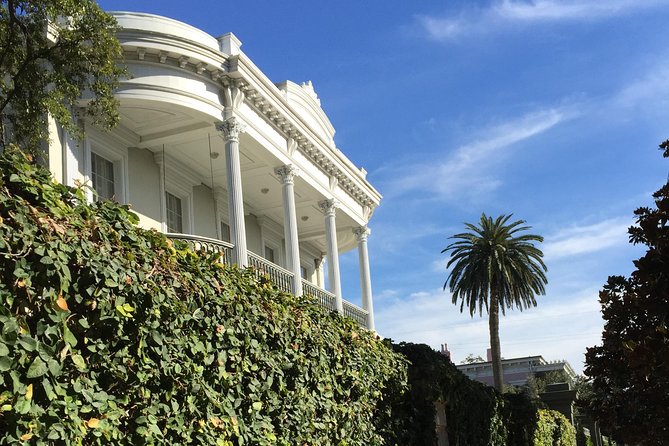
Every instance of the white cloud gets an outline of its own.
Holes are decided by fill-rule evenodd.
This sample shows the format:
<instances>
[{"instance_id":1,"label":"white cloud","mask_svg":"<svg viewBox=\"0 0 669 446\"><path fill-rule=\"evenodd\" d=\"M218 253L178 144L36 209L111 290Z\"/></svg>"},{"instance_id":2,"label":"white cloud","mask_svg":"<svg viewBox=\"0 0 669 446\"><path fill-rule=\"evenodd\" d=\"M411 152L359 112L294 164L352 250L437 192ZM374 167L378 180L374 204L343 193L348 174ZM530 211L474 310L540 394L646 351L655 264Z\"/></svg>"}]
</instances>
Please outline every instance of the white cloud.
<instances>
[{"instance_id":1,"label":"white cloud","mask_svg":"<svg viewBox=\"0 0 669 446\"><path fill-rule=\"evenodd\" d=\"M577 372L581 371L585 348L599 343L602 325L597 298L598 290L593 288L574 296L538 297L538 306L523 312L512 310L500 319L500 332L503 356L509 358L536 355L542 355L548 360L567 359ZM427 344L437 350L442 343L447 343L454 362L458 363L469 353L485 357L489 342L487 315L471 318L468 313L459 313L459 306L451 304L450 293L437 289L436 290L417 292L404 299L398 299L377 307L376 316L377 329L382 336L390 337L396 342L404 341Z\"/></svg>"},{"instance_id":2,"label":"white cloud","mask_svg":"<svg viewBox=\"0 0 669 446\"><path fill-rule=\"evenodd\" d=\"M627 229L634 223L630 218L622 217L607 220L593 224L581 226L575 226L561 230L556 234L546 238L546 242L542 249L545 255L547 261L550 261L573 256L596 252L618 246L628 245L628 238Z\"/></svg>"},{"instance_id":3,"label":"white cloud","mask_svg":"<svg viewBox=\"0 0 669 446\"><path fill-rule=\"evenodd\" d=\"M652 107L666 109L666 106L669 101L669 84L667 80L669 77L669 63L666 62L666 55L654 57L654 62L646 70L644 74L631 82L613 97L612 105L626 108L641 105L645 108Z\"/></svg>"},{"instance_id":4,"label":"white cloud","mask_svg":"<svg viewBox=\"0 0 669 446\"><path fill-rule=\"evenodd\" d=\"M667 0L572 0L568 1L546 0L523 1L511 0L501 0L495 2L487 8L464 10L456 17L446 17L418 16L418 22L429 38L439 41L451 40L464 34L489 33L504 28L509 28L518 24L525 24L553 22L597 20L614 16L628 14L639 10L667 4Z\"/></svg>"},{"instance_id":5,"label":"white cloud","mask_svg":"<svg viewBox=\"0 0 669 446\"><path fill-rule=\"evenodd\" d=\"M500 162L514 145L545 132L562 122L573 117L576 114L565 107L535 111L510 121L488 128L483 129L478 133L483 136L448 153L444 159L432 161L428 164L398 166L389 169L391 179L383 188L387 196L400 195L417 191L423 192L434 198L447 199L460 199L464 195L471 197L487 193L499 187L502 181L493 174L490 169Z\"/></svg>"}]
</instances>

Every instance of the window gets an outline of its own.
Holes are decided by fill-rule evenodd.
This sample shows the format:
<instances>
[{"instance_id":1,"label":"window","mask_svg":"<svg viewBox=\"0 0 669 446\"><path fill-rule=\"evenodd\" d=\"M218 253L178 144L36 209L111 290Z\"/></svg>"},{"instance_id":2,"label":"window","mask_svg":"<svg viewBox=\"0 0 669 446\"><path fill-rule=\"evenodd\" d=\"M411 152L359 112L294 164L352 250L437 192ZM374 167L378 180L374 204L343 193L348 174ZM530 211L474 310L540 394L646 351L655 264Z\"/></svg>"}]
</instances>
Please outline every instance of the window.
<instances>
[{"instance_id":1,"label":"window","mask_svg":"<svg viewBox=\"0 0 669 446\"><path fill-rule=\"evenodd\" d=\"M94 152L91 152L91 173L92 185L95 192L94 197L94 201L108 200L115 199L115 187L114 164L113 162L101 156Z\"/></svg>"},{"instance_id":2,"label":"window","mask_svg":"<svg viewBox=\"0 0 669 446\"><path fill-rule=\"evenodd\" d=\"M221 233L220 231L221 236L221 240L225 241L230 242L231 240L230 226L224 222L220 222L220 227Z\"/></svg>"},{"instance_id":3,"label":"window","mask_svg":"<svg viewBox=\"0 0 669 446\"><path fill-rule=\"evenodd\" d=\"M300 267L301 277L304 279L308 279L308 272L306 267L302 266Z\"/></svg>"},{"instance_id":4,"label":"window","mask_svg":"<svg viewBox=\"0 0 669 446\"><path fill-rule=\"evenodd\" d=\"M266 245L264 249L265 253L265 259L273 263L275 263L275 250L267 246Z\"/></svg>"},{"instance_id":5,"label":"window","mask_svg":"<svg viewBox=\"0 0 669 446\"><path fill-rule=\"evenodd\" d=\"M183 223L182 200L178 197L168 192L165 192L167 232L171 233L183 233Z\"/></svg>"}]
</instances>

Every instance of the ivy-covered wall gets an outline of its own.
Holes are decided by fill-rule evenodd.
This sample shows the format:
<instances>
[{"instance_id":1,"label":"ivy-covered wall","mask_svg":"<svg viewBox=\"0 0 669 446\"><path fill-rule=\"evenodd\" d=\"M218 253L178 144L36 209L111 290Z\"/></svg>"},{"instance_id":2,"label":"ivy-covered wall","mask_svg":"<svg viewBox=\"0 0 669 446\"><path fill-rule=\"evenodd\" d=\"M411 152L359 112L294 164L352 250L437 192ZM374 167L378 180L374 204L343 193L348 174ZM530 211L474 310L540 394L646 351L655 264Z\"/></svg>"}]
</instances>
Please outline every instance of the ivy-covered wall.
<instances>
[{"instance_id":1,"label":"ivy-covered wall","mask_svg":"<svg viewBox=\"0 0 669 446\"><path fill-rule=\"evenodd\" d=\"M403 343L392 346L396 351L406 356L409 362L409 390L405 396L393 400L394 430L388 434L388 439L401 445L428 446L436 445L435 426L435 401L442 399L446 401L447 432L450 446L543 446L547 444L558 446L575 446L575 431L569 422L557 412L538 409L537 404L523 393L501 395L491 387L471 380L457 369L450 359L426 345ZM549 436L555 443L544 443Z\"/></svg>"},{"instance_id":2,"label":"ivy-covered wall","mask_svg":"<svg viewBox=\"0 0 669 446\"><path fill-rule=\"evenodd\" d=\"M19 444L254 445L381 445L392 421L390 395L400 396L406 384L406 362L371 333L307 300L282 293L266 280L257 280L252 272L223 267L212 255L193 252L158 233L137 228L137 218L126 207L110 202L87 204L82 190L56 184L45 169L38 168L20 153L7 149L0 162L0 445Z\"/></svg>"}]
</instances>

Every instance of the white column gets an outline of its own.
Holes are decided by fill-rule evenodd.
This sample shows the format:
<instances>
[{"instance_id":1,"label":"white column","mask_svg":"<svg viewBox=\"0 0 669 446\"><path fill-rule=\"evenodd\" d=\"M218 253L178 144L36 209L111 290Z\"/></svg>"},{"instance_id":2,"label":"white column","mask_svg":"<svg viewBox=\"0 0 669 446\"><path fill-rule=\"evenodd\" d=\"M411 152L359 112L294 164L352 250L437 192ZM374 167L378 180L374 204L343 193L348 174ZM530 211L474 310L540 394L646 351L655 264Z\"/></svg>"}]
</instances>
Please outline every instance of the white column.
<instances>
[{"instance_id":1,"label":"white column","mask_svg":"<svg viewBox=\"0 0 669 446\"><path fill-rule=\"evenodd\" d=\"M296 296L301 296L303 292L302 288L301 269L297 224L295 199L294 194L294 177L299 174L298 169L291 165L285 165L275 169L274 172L281 178L283 186L282 191L283 196L284 218L284 233L287 262L288 269L294 274L293 286L293 294Z\"/></svg>"},{"instance_id":2,"label":"white column","mask_svg":"<svg viewBox=\"0 0 669 446\"><path fill-rule=\"evenodd\" d=\"M327 253L328 273L329 291L333 293L336 297L335 304L338 312L343 314L343 305L341 287L338 253L335 216L337 204L334 199L330 199L319 202L319 206L325 216L325 225L326 235Z\"/></svg>"},{"instance_id":3,"label":"white column","mask_svg":"<svg viewBox=\"0 0 669 446\"><path fill-rule=\"evenodd\" d=\"M354 228L353 231L356 237L358 245L360 279L363 309L368 312L367 321L367 328L372 331L375 331L373 305L369 259L367 243L368 236L370 235L371 231L368 227L364 226L358 228Z\"/></svg>"},{"instance_id":4,"label":"white column","mask_svg":"<svg viewBox=\"0 0 669 446\"><path fill-rule=\"evenodd\" d=\"M229 223L231 235L231 241L234 245L233 252L232 261L240 267L246 267L248 264L248 255L247 251L243 199L239 146L239 134L245 130L245 126L235 117L231 117L222 122L216 124L216 128L223 133L225 142L226 164L227 183L229 218Z\"/></svg>"}]
</instances>

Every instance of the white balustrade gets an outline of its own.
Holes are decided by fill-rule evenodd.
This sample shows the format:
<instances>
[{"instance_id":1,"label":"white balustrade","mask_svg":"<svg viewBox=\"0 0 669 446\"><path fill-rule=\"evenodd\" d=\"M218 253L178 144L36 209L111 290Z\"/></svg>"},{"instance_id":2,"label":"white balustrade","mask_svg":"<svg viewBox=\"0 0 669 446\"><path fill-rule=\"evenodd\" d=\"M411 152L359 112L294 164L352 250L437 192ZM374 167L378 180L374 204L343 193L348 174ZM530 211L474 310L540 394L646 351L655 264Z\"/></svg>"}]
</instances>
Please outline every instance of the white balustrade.
<instances>
[{"instance_id":1,"label":"white balustrade","mask_svg":"<svg viewBox=\"0 0 669 446\"><path fill-rule=\"evenodd\" d=\"M248 265L254 268L258 275L267 275L278 288L287 293L292 293L294 277L293 273L279 266L252 252L248 252ZM221 261L227 265L231 265L233 248L231 243L215 239L187 234L180 234L170 233L165 235L171 239L188 243L195 251L216 252L221 253ZM303 294L314 297L320 306L332 311L337 311L337 297L332 293L320 288L302 278ZM347 301L343 301L343 315L353 319L362 327L368 328L368 312L361 308Z\"/></svg>"}]
</instances>

